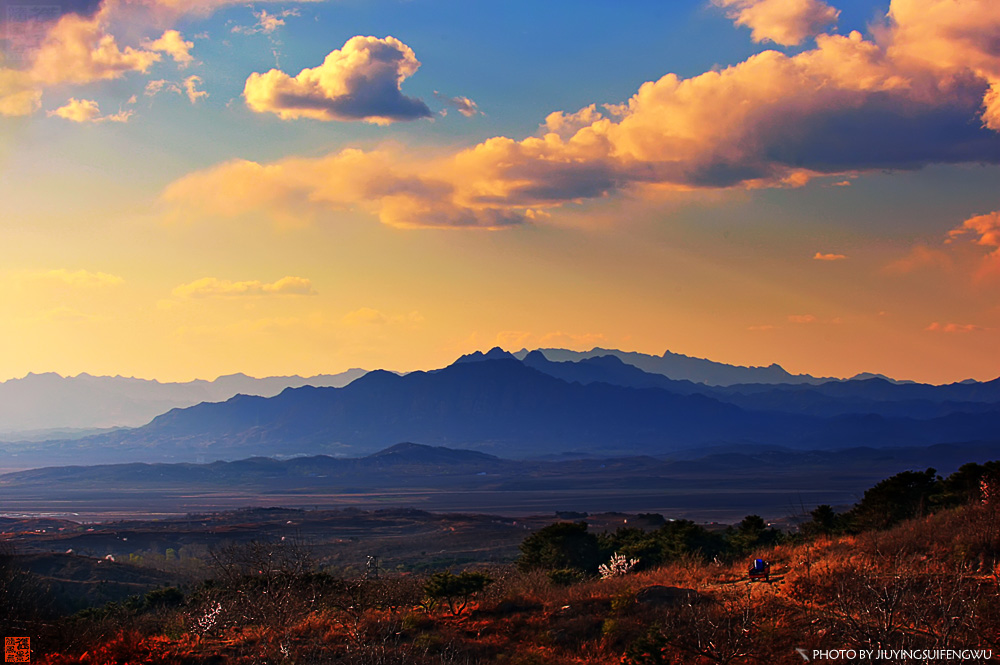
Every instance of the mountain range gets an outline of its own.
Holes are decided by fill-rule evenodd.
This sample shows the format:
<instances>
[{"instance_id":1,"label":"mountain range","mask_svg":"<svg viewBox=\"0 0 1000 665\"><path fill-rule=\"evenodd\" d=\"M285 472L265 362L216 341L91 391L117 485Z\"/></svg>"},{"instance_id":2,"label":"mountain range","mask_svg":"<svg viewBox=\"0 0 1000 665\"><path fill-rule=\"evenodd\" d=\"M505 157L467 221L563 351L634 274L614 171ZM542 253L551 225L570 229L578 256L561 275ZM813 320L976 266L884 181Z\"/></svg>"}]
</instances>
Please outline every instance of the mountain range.
<instances>
[{"instance_id":1,"label":"mountain range","mask_svg":"<svg viewBox=\"0 0 1000 665\"><path fill-rule=\"evenodd\" d=\"M131 427L142 425L169 409L189 406L203 402L223 401L239 394L274 396L286 388L306 385L340 387L364 374L365 370L351 369L343 373L308 377L290 376L255 378L242 374L222 376L212 381L201 380L179 383L173 383L118 376L94 376L84 373L69 378L53 373L30 374L0 383L0 440L20 440L38 438L47 433L57 435L48 438L60 438L67 433L53 430Z\"/></svg>"},{"instance_id":2,"label":"mountain range","mask_svg":"<svg viewBox=\"0 0 1000 665\"><path fill-rule=\"evenodd\" d=\"M87 462L232 460L252 456L289 457L320 454L355 457L372 453L401 440L476 450L511 459L571 453L604 456L666 454L708 446L780 446L795 449L901 446L1000 441L1000 380L935 386L893 382L879 378L817 383L710 385L670 378L629 365L616 354L560 362L551 360L546 352L528 352L521 360L499 349L464 356L447 368L403 375L375 370L340 388L306 386L286 389L274 397L239 395L222 402L172 409L140 428L119 430L77 439L7 447L9 467Z\"/></svg>"},{"instance_id":3,"label":"mountain range","mask_svg":"<svg viewBox=\"0 0 1000 665\"><path fill-rule=\"evenodd\" d=\"M140 426L170 409L226 400L238 394L272 397L289 387L341 387L365 374L365 370L352 369L342 373L311 376L283 376L255 378L242 374L222 376L212 381L200 380L176 383L117 376L94 376L85 373L64 377L54 373L32 374L0 383L0 441L20 441L79 438L100 429ZM844 380L792 374L775 364L765 367L735 366L667 351L661 356L599 348L580 353L563 349L522 350L512 354L501 352L506 358L515 358L559 378L586 383L600 381L633 387L658 387L684 394L710 394L713 388L740 387L730 393L765 393L772 386L819 386ZM858 410L859 404L845 408L823 404L819 399L814 406L816 414L829 415ZM853 379L879 378L891 383L904 383L880 375L862 374ZM476 352L463 359L497 358L495 350L492 355ZM764 408L757 399L743 403L749 408ZM601 362L607 375L599 376ZM783 394L774 394L773 400L782 400ZM621 361L612 366L612 358Z\"/></svg>"},{"instance_id":4,"label":"mountain range","mask_svg":"<svg viewBox=\"0 0 1000 665\"><path fill-rule=\"evenodd\" d=\"M538 350L548 359L554 361L576 361L605 356L614 356L629 364L650 373L661 374L677 380L683 380L717 386L722 386L745 383L778 384L813 384L826 382L835 379L815 377L807 374L793 375L776 363L765 367L753 366L735 366L667 351L661 356L596 347L589 351L584 352L547 348ZM526 348L512 354L521 360L530 353Z\"/></svg>"},{"instance_id":5,"label":"mountain range","mask_svg":"<svg viewBox=\"0 0 1000 665\"><path fill-rule=\"evenodd\" d=\"M7 511L30 513L68 507L86 514L121 511L121 497L127 497L128 509L161 513L211 511L245 505L346 507L350 505L386 508L418 505L425 509L534 514L556 510L665 510L668 514L737 519L751 512L774 516L805 513L817 504L851 505L871 485L902 470L933 468L946 475L968 461L983 462L996 456L995 445L959 444L887 449L855 448L833 451L802 451L765 447L702 454L694 459L670 459L647 456L624 456L596 459L513 460L473 451L403 442L363 457L341 458L320 455L282 460L261 457L201 464L177 463L139 463L50 467L0 475L0 488Z\"/></svg>"}]
</instances>

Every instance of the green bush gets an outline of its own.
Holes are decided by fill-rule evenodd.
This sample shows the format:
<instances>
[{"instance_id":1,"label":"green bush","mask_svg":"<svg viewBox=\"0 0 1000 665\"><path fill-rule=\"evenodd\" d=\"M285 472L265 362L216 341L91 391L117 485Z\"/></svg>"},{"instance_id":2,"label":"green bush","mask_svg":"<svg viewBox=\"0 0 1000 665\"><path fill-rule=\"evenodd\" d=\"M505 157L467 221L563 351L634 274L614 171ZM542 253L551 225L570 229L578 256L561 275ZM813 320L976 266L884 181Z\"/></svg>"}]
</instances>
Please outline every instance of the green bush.
<instances>
[{"instance_id":1,"label":"green bush","mask_svg":"<svg viewBox=\"0 0 1000 665\"><path fill-rule=\"evenodd\" d=\"M518 568L523 571L539 569L547 570L572 569L588 574L596 574L598 567L604 560L597 535L587 532L587 524L583 522L572 523L564 522L553 524L543 528L526 538L520 546L521 554L517 561Z\"/></svg>"},{"instance_id":2,"label":"green bush","mask_svg":"<svg viewBox=\"0 0 1000 665\"><path fill-rule=\"evenodd\" d=\"M424 586L424 592L430 599L446 601L452 614L457 615L464 611L472 595L485 589L493 581L486 573L466 571L456 575L448 571L433 574Z\"/></svg>"}]
</instances>

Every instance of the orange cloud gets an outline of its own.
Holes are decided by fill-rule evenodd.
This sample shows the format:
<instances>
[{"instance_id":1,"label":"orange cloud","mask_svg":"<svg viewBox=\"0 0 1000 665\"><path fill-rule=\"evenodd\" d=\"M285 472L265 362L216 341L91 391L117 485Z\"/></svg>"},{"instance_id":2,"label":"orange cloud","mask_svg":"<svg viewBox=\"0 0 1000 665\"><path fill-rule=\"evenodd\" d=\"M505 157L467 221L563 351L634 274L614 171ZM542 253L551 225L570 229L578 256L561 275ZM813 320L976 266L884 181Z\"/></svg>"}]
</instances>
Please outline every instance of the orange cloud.
<instances>
[{"instance_id":1,"label":"orange cloud","mask_svg":"<svg viewBox=\"0 0 1000 665\"><path fill-rule=\"evenodd\" d=\"M790 315L786 318L789 322L799 324L808 324L816 322L818 320L817 317L811 314L805 314L801 315Z\"/></svg>"},{"instance_id":2,"label":"orange cloud","mask_svg":"<svg viewBox=\"0 0 1000 665\"><path fill-rule=\"evenodd\" d=\"M80 84L100 80L118 78L131 71L146 72L152 64L161 60L160 52L129 47L119 48L115 37L105 31L105 21L102 13L88 19L75 14L66 14L59 19L49 31L36 54L30 72L32 79L43 86L67 82Z\"/></svg>"},{"instance_id":3,"label":"orange cloud","mask_svg":"<svg viewBox=\"0 0 1000 665\"><path fill-rule=\"evenodd\" d=\"M1000 3L977 0L947 0L978 19L953 36L955 52L967 54L932 64L912 56L906 46L925 33L931 40L947 40L950 33L925 24L929 18L910 10L912 0L893 0L890 20L873 42L858 34L816 36L816 47L790 56L774 51L761 52L736 65L683 80L674 73L644 84L625 104L605 107L606 115L592 105L573 113L550 113L539 135L519 140L498 136L456 153L431 158L399 151L347 151L312 159L287 159L268 164L232 162L184 177L167 188L163 197L191 214L238 214L263 208L277 217L311 219L323 210L355 208L373 212L384 223L399 227L498 228L522 223L552 207L629 192L640 195L668 190L802 186L818 175L855 174L869 170L918 168L931 163L1000 162L1000 136L984 127L993 65L1000 69L1000 54L980 57L965 41L988 42L1000 29ZM346 94L366 89L363 72L382 82L386 99L400 102L399 82L419 65L406 45L357 36L320 66L292 78L277 70L249 77L245 92L248 106L284 117L351 118L377 122L391 118ZM347 71L359 73L363 82L346 83ZM347 51L357 55L357 62L343 62ZM247 196L246 200L229 200L227 192ZM386 56L384 61L372 55L370 48Z\"/></svg>"},{"instance_id":4,"label":"orange cloud","mask_svg":"<svg viewBox=\"0 0 1000 665\"><path fill-rule=\"evenodd\" d=\"M949 238L954 238L968 234L976 235L976 243L983 246L996 248L993 253L1000 253L1000 216L1000 210L986 214L975 216L966 220L958 227L949 232Z\"/></svg>"},{"instance_id":5,"label":"orange cloud","mask_svg":"<svg viewBox=\"0 0 1000 665\"><path fill-rule=\"evenodd\" d=\"M787 46L798 45L808 38L818 35L827 27L836 23L840 12L820 0L712 0L716 5L728 9L727 16L735 21L736 25L748 27L752 30L752 39L756 42L770 41Z\"/></svg>"},{"instance_id":6,"label":"orange cloud","mask_svg":"<svg viewBox=\"0 0 1000 665\"><path fill-rule=\"evenodd\" d=\"M70 98L66 105L48 112L48 117L57 116L77 123L121 122L127 122L133 114L132 110L121 111L116 114L101 116L99 106L96 101L91 100Z\"/></svg>"},{"instance_id":7,"label":"orange cloud","mask_svg":"<svg viewBox=\"0 0 1000 665\"><path fill-rule=\"evenodd\" d=\"M25 51L21 68L0 67L0 115L29 115L39 108L42 93L47 87L67 83L78 85L120 78L131 72L145 73L166 54L183 67L194 61L190 51L194 43L185 41L178 30L166 30L158 38L143 41L140 47L120 46L115 36L107 28L122 10L123 3L106 2L90 15L68 12L43 21L29 21L27 25L40 42L36 48ZM125 116L119 114L108 119L118 119ZM19 25L9 29L15 31L23 26Z\"/></svg>"},{"instance_id":8,"label":"orange cloud","mask_svg":"<svg viewBox=\"0 0 1000 665\"><path fill-rule=\"evenodd\" d=\"M984 124L994 130L1000 130L1000 52L997 48L997 32L1000 28L1000 5L994 0L892 0L888 15L892 22L891 29L883 31L881 38L887 45L887 54L904 67L936 72L940 81L947 87L963 86L959 79L963 74L971 74L986 82L989 86L981 98Z\"/></svg>"},{"instance_id":9,"label":"orange cloud","mask_svg":"<svg viewBox=\"0 0 1000 665\"><path fill-rule=\"evenodd\" d=\"M582 129L592 125L605 117L596 109L596 104L592 104L574 113L568 113L557 111L549 114L540 128L542 135L555 134L565 139L572 136Z\"/></svg>"},{"instance_id":10,"label":"orange cloud","mask_svg":"<svg viewBox=\"0 0 1000 665\"><path fill-rule=\"evenodd\" d=\"M955 333L965 333L978 331L983 329L981 327L973 324L960 324L952 323L942 324L938 322L930 323L925 330L934 332Z\"/></svg>"},{"instance_id":11,"label":"orange cloud","mask_svg":"<svg viewBox=\"0 0 1000 665\"><path fill-rule=\"evenodd\" d=\"M357 36L348 40L341 49L331 51L319 67L304 69L294 78L275 68L263 74L254 73L246 80L244 95L248 108L260 113L271 112L286 120L302 118L345 121L358 120L383 125L402 120L410 120L431 116L430 110L423 101L402 95L400 87L403 81L414 74L420 65L411 49L394 37L380 38Z\"/></svg>"},{"instance_id":12,"label":"orange cloud","mask_svg":"<svg viewBox=\"0 0 1000 665\"><path fill-rule=\"evenodd\" d=\"M962 225L950 231L946 242L950 243L955 239L965 235L972 235L977 245L993 248L983 259L975 276L977 280L1000 276L1000 210L986 214L975 216L964 221Z\"/></svg>"},{"instance_id":13,"label":"orange cloud","mask_svg":"<svg viewBox=\"0 0 1000 665\"><path fill-rule=\"evenodd\" d=\"M204 171L191 174L171 184L163 193L162 199L176 208L183 216L200 215L231 217L261 209L268 210L281 222L294 224L300 219L313 217L318 209L339 210L356 206L378 215L382 222L390 226L451 228L458 227L497 228L521 222L523 218L515 213L496 207L475 205L461 197L461 192L445 176L435 177L434 168L423 164L407 162L405 158L386 150L367 152L349 149L322 158L314 159L288 159L267 165L244 160L234 160Z\"/></svg>"},{"instance_id":14,"label":"orange cloud","mask_svg":"<svg viewBox=\"0 0 1000 665\"><path fill-rule=\"evenodd\" d=\"M834 261L845 260L847 259L846 255L833 253L826 253L816 252L813 258L814 260L827 261Z\"/></svg>"},{"instance_id":15,"label":"orange cloud","mask_svg":"<svg viewBox=\"0 0 1000 665\"><path fill-rule=\"evenodd\" d=\"M237 281L223 280L212 277L207 277L177 287L171 292L175 297L186 298L284 295L312 295L316 293L312 286L310 280L300 277L286 276L272 283L264 283L256 280L250 281Z\"/></svg>"}]
</instances>

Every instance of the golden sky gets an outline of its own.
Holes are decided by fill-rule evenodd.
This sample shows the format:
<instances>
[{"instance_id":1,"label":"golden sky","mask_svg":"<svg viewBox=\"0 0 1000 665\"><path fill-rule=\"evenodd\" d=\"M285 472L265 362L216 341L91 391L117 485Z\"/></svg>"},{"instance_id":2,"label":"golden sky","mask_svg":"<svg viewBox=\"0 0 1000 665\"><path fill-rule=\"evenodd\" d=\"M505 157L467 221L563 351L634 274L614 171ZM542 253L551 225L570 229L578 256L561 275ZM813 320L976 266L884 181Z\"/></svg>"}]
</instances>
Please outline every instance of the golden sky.
<instances>
[{"instance_id":1,"label":"golden sky","mask_svg":"<svg viewBox=\"0 0 1000 665\"><path fill-rule=\"evenodd\" d=\"M333 373L354 367L406 370L439 367L474 349L598 346L660 354L666 350L742 365L780 364L791 372L843 377L866 371L937 383L1000 376L1000 168L1000 5L993 0L798 0L639 1L624 9L596 2L492 3L369 1L241 4L217 0L101 1L50 5L6 5L0 86L0 380L45 371L186 380L236 372L257 375Z\"/></svg>"}]
</instances>

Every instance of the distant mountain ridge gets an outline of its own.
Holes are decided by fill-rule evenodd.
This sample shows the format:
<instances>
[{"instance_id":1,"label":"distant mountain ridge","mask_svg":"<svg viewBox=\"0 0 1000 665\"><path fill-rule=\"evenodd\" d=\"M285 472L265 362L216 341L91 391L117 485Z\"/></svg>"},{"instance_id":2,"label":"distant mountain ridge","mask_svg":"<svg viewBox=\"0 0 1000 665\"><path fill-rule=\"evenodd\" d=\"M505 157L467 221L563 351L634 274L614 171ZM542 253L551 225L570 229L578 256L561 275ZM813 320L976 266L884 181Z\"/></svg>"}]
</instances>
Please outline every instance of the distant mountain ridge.
<instances>
[{"instance_id":1,"label":"distant mountain ridge","mask_svg":"<svg viewBox=\"0 0 1000 665\"><path fill-rule=\"evenodd\" d=\"M651 373L661 374L675 380L685 380L697 383L723 386L744 383L754 383L769 384L778 383L791 384L820 383L836 379L815 377L805 374L793 375L777 364L764 367L735 366L667 351L661 356L596 347L589 351L582 352L559 349L539 349L550 361L577 361L602 356L612 355L629 364ZM512 354L522 360L530 353L526 348Z\"/></svg>"},{"instance_id":2,"label":"distant mountain ridge","mask_svg":"<svg viewBox=\"0 0 1000 665\"><path fill-rule=\"evenodd\" d=\"M0 383L0 441L37 440L86 436L89 430L140 426L173 408L192 406L202 402L220 402L239 394L271 397L292 386L342 387L367 372L361 369L352 369L336 375L252 377L242 374L223 375L213 381L199 380L177 383L123 377L95 376L85 373L66 378L54 373L33 374ZM775 363L766 367L735 366L667 351L661 356L596 347L585 352L556 349L521 350L513 354L496 347L486 352L477 351L458 358L454 364L501 359L516 359L562 380L590 383L597 381L632 387L657 387L681 394L713 394L703 389L739 387L737 393L764 393L766 386L823 385L831 381L852 382L879 378L889 383L927 387L871 373L862 373L848 380L791 374ZM843 413L845 409L829 408L823 413ZM621 362L613 365L609 358L616 358ZM962 382L976 387L977 381Z\"/></svg>"},{"instance_id":3,"label":"distant mountain ridge","mask_svg":"<svg viewBox=\"0 0 1000 665\"><path fill-rule=\"evenodd\" d=\"M541 354L526 356L524 362L491 351L438 370L401 375L377 369L341 388L292 387L271 398L238 395L222 403L205 403L164 413L143 427L65 441L9 448L11 467L56 463L126 461L204 461L254 456L291 457L305 455L362 456L379 450L392 441L421 441L438 446L470 449L511 459L570 453L598 455L654 455L707 446L779 446L798 449L897 446L1000 440L996 426L1000 419L1000 381L942 386L895 384L879 379L806 385L753 384L719 387L674 380L634 368L614 357L592 358L575 362L551 362Z\"/></svg>"},{"instance_id":4,"label":"distant mountain ridge","mask_svg":"<svg viewBox=\"0 0 1000 665\"><path fill-rule=\"evenodd\" d=\"M9 440L17 440L17 431L129 427L146 424L153 418L173 408L191 406L198 403L223 401L239 394L274 396L286 388L308 385L340 387L365 374L365 369L351 369L340 374L306 377L292 376L255 378L242 374L221 376L213 381L200 380L178 383L123 377L94 376L84 373L71 377L63 377L54 373L33 374L0 383L0 434Z\"/></svg>"},{"instance_id":5,"label":"distant mountain ridge","mask_svg":"<svg viewBox=\"0 0 1000 665\"><path fill-rule=\"evenodd\" d=\"M58 440L0 444L0 468L25 468L47 464L120 462L197 462L262 456L284 458L308 455L363 456L396 441L420 441L437 446L470 449L509 458L572 455L590 456L667 454L710 446L780 446L797 449L897 446L1000 441L1000 379L938 386L894 381L880 377L806 382L711 384L669 377L631 364L638 361L661 368L677 359L622 352L591 355L559 350L512 354L498 348L466 355L440 369L402 374L381 370L320 377L276 377L260 380L237 374L210 382L168 384L116 377L37 375L0 385L0 412L16 418L18 409L58 408L62 400L80 410L90 405L104 417L136 407L158 408L184 388L197 387L206 401L167 408L142 427L58 434ZM773 377L792 376L775 366L768 368L730 368L729 379L767 372ZM47 393L21 392L4 401L2 390L27 385L56 386ZM715 371L729 366L688 358ZM588 355L576 360L553 360L551 356Z\"/></svg>"},{"instance_id":6,"label":"distant mountain ridge","mask_svg":"<svg viewBox=\"0 0 1000 665\"><path fill-rule=\"evenodd\" d=\"M608 507L606 501L654 501L680 509L699 508L715 515L721 504L739 516L749 511L785 515L823 503L851 503L869 486L899 471L933 467L946 474L971 461L982 462L996 458L997 447L978 443L888 449L852 448L834 451L800 451L770 447L707 451L691 459L630 456L557 460L510 460L473 451L404 442L363 457L310 456L281 460L260 457L204 464L139 463L51 467L0 475L0 489L8 509L16 512L48 510L53 503L82 510L107 506L105 487L114 487L151 512L218 510L218 496L230 496L247 505L344 507L360 500L381 508L418 505L429 510L478 508L477 512L519 511L537 514L539 505L579 509L582 502Z\"/></svg>"}]
</instances>

